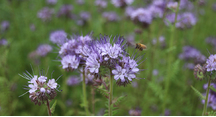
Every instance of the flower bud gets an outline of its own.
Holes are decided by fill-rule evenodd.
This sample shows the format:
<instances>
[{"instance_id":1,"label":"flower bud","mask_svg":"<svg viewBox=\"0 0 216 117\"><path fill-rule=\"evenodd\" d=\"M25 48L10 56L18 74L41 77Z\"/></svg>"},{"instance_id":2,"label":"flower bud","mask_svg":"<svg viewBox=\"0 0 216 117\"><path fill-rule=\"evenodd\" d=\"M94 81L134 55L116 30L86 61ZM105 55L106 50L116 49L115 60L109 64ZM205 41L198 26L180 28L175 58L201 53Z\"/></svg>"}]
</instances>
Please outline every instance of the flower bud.
<instances>
[{"instance_id":1,"label":"flower bud","mask_svg":"<svg viewBox=\"0 0 216 117\"><path fill-rule=\"evenodd\" d=\"M205 71L204 67L203 67L199 64L197 64L194 68L194 75L197 80L201 80L204 79Z\"/></svg>"}]
</instances>

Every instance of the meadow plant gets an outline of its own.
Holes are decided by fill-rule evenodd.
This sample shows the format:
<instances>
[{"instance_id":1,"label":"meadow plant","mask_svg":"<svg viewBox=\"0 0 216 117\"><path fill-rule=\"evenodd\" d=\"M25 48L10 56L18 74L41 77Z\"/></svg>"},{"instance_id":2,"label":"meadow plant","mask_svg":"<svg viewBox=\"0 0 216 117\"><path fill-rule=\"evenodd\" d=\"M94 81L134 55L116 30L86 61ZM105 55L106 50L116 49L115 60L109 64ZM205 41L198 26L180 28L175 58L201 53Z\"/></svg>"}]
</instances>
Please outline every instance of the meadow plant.
<instances>
[{"instance_id":1,"label":"meadow plant","mask_svg":"<svg viewBox=\"0 0 216 117\"><path fill-rule=\"evenodd\" d=\"M42 21L46 22L44 21L50 21L51 20L54 13L54 9L48 8L49 7L45 7L39 11L37 15L39 19L40 18Z\"/></svg>"},{"instance_id":2,"label":"meadow plant","mask_svg":"<svg viewBox=\"0 0 216 117\"><path fill-rule=\"evenodd\" d=\"M59 85L55 82L60 78L59 76L56 80L51 77L48 81L48 78L43 74L38 75L40 76L33 74L32 76L27 70L25 74L24 72L23 75L18 74L20 75L20 76L28 80L28 85L26 89L28 90L27 92L20 96L22 96L29 92L29 97L34 104L37 105L45 104L47 105L48 113L51 117L51 113L55 112L54 111L54 107L50 108L50 102L55 98L57 94L56 91L58 91Z\"/></svg>"}]
</instances>

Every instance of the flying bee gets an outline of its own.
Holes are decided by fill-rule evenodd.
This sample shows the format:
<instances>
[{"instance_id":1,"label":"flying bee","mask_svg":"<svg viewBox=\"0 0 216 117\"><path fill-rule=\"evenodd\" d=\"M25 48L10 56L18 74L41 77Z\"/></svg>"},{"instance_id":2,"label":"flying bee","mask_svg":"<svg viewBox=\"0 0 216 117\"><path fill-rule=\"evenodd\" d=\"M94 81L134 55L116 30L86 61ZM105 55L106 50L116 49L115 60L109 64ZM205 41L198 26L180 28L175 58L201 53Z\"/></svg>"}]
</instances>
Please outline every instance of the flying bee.
<instances>
[{"instance_id":1,"label":"flying bee","mask_svg":"<svg viewBox=\"0 0 216 117\"><path fill-rule=\"evenodd\" d=\"M139 43L136 43L136 45L135 49L137 49L141 51L143 51L143 49L147 49L147 46L143 44Z\"/></svg>"}]
</instances>

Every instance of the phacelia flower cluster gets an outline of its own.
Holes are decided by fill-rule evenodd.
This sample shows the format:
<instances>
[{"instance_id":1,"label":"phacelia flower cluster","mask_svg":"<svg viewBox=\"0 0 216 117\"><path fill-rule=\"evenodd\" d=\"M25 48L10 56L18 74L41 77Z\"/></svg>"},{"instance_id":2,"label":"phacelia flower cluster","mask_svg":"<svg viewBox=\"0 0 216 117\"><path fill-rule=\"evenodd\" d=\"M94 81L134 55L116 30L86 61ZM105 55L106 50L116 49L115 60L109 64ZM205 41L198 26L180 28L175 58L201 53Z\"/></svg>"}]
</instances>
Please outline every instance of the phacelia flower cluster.
<instances>
[{"instance_id":1,"label":"phacelia flower cluster","mask_svg":"<svg viewBox=\"0 0 216 117\"><path fill-rule=\"evenodd\" d=\"M31 101L35 103L35 105L39 104L38 105L44 104L44 102L48 101L46 100L51 100L55 98L57 94L56 95L56 91L58 84L57 84L55 79L50 79L48 80L46 76L42 75L38 76L39 75L31 75L28 71L27 73L23 73L23 77L21 74L20 76L30 81L28 81L28 85L29 99L30 97Z\"/></svg>"},{"instance_id":2,"label":"phacelia flower cluster","mask_svg":"<svg viewBox=\"0 0 216 117\"><path fill-rule=\"evenodd\" d=\"M64 44L67 40L67 33L65 31L61 30L56 30L58 31L55 31L51 33L49 38L51 42L55 44L60 45Z\"/></svg>"},{"instance_id":3,"label":"phacelia flower cluster","mask_svg":"<svg viewBox=\"0 0 216 117\"><path fill-rule=\"evenodd\" d=\"M214 55L210 55L206 62L206 66L207 72L211 72L216 70L216 54Z\"/></svg>"},{"instance_id":4,"label":"phacelia flower cluster","mask_svg":"<svg viewBox=\"0 0 216 117\"><path fill-rule=\"evenodd\" d=\"M103 15L103 19L104 18L108 21L113 22L114 21L118 21L120 19L118 15L114 12L103 12L102 17Z\"/></svg>"},{"instance_id":5,"label":"phacelia flower cluster","mask_svg":"<svg viewBox=\"0 0 216 117\"><path fill-rule=\"evenodd\" d=\"M2 21L1 24L1 29L3 32L9 29L10 25L9 21Z\"/></svg>"},{"instance_id":6,"label":"phacelia flower cluster","mask_svg":"<svg viewBox=\"0 0 216 117\"><path fill-rule=\"evenodd\" d=\"M216 92L215 92L210 89L208 97L208 100L207 107L210 107L214 110L216 110ZM208 84L204 84L203 87L206 91L207 90ZM214 87L216 90L216 84L214 83L209 84ZM205 102L205 100L202 100L203 105ZM203 95L206 96L206 94Z\"/></svg>"},{"instance_id":7,"label":"phacelia flower cluster","mask_svg":"<svg viewBox=\"0 0 216 117\"><path fill-rule=\"evenodd\" d=\"M95 0L95 5L101 7L102 8L106 8L107 6L107 0Z\"/></svg>"},{"instance_id":8,"label":"phacelia flower cluster","mask_svg":"<svg viewBox=\"0 0 216 117\"><path fill-rule=\"evenodd\" d=\"M61 58L62 68L68 71L69 70L74 70L79 68L81 73L83 72L83 69L85 69L85 74L87 82L85 83L92 82L94 78L101 78L109 69L114 77L114 79L118 82L115 82L119 85L124 85L124 86L132 81L132 79L136 78L136 75L139 71L138 64L138 60L135 59L135 57L131 57L125 52L126 42L124 44L124 38L119 36L117 36L112 39L111 37L105 36L100 36L100 38L93 40L91 36L89 35L85 35L87 36L79 36L73 37L63 44L60 49L59 54Z\"/></svg>"},{"instance_id":9,"label":"phacelia flower cluster","mask_svg":"<svg viewBox=\"0 0 216 117\"><path fill-rule=\"evenodd\" d=\"M62 5L57 14L58 17L64 17L69 18L73 18L73 16L71 12L73 10L73 6L69 4L65 5Z\"/></svg>"},{"instance_id":10,"label":"phacelia flower cluster","mask_svg":"<svg viewBox=\"0 0 216 117\"><path fill-rule=\"evenodd\" d=\"M38 55L43 57L47 55L48 53L52 51L52 46L51 46L47 44L43 44L39 46L38 47L36 51Z\"/></svg>"}]
</instances>

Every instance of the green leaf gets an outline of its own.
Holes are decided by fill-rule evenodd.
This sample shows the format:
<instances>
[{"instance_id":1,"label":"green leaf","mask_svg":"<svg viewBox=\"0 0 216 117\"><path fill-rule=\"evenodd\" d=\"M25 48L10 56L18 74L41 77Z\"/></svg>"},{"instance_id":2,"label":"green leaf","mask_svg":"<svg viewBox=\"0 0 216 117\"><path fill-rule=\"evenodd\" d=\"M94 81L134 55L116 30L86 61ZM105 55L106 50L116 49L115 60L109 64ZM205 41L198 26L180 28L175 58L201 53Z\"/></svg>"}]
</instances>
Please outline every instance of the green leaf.
<instances>
[{"instance_id":1,"label":"green leaf","mask_svg":"<svg viewBox=\"0 0 216 117\"><path fill-rule=\"evenodd\" d=\"M148 85L152 90L156 96L158 96L160 100L163 100L164 98L164 92L162 88L157 84L153 82L149 82Z\"/></svg>"},{"instance_id":2,"label":"green leaf","mask_svg":"<svg viewBox=\"0 0 216 117\"><path fill-rule=\"evenodd\" d=\"M192 86L191 87L200 98L204 100L206 99L205 96L204 96L196 89Z\"/></svg>"},{"instance_id":3,"label":"green leaf","mask_svg":"<svg viewBox=\"0 0 216 117\"><path fill-rule=\"evenodd\" d=\"M55 101L50 109L51 109L51 113L53 114L54 113L57 102L57 100L55 100Z\"/></svg>"},{"instance_id":4,"label":"green leaf","mask_svg":"<svg viewBox=\"0 0 216 117\"><path fill-rule=\"evenodd\" d=\"M107 98L109 97L109 92L107 90L100 88L96 88L97 90L98 91L104 96Z\"/></svg>"},{"instance_id":5,"label":"green leaf","mask_svg":"<svg viewBox=\"0 0 216 117\"><path fill-rule=\"evenodd\" d=\"M126 97L127 95L123 96L121 96L117 99L115 103L111 104L116 106L119 105L119 103L123 101ZM113 109L114 109L114 108L113 107Z\"/></svg>"},{"instance_id":6,"label":"green leaf","mask_svg":"<svg viewBox=\"0 0 216 117\"><path fill-rule=\"evenodd\" d=\"M213 91L216 92L216 89L212 86L208 87Z\"/></svg>"}]
</instances>

